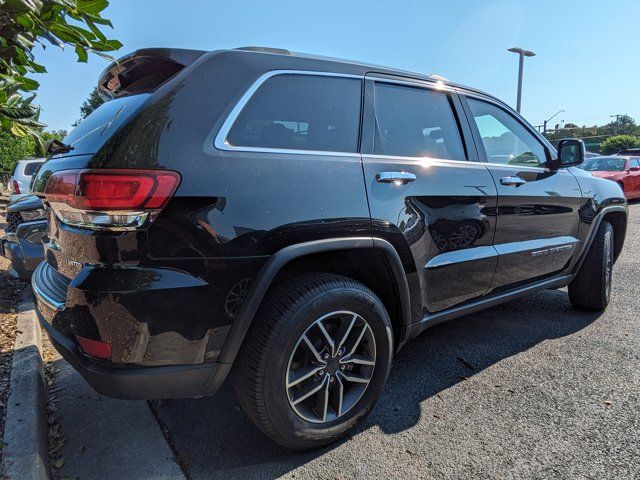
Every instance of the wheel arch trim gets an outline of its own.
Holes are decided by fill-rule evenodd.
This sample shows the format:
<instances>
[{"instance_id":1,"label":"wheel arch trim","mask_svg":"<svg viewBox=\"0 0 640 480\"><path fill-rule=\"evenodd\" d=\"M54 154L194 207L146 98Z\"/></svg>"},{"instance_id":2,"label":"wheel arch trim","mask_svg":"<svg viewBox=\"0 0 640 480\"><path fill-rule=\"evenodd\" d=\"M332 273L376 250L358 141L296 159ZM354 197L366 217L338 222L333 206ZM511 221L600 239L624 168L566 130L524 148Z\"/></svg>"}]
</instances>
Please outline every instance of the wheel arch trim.
<instances>
[{"instance_id":1,"label":"wheel arch trim","mask_svg":"<svg viewBox=\"0 0 640 480\"><path fill-rule=\"evenodd\" d=\"M612 205L602 208L592 222L593 226L590 232L587 240L575 263L571 266L570 271L572 275L578 274L577 273L585 259L592 244L602 221L607 214L617 212L624 213L628 220L628 209L625 203L624 205Z\"/></svg>"},{"instance_id":2,"label":"wheel arch trim","mask_svg":"<svg viewBox=\"0 0 640 480\"><path fill-rule=\"evenodd\" d=\"M272 255L259 272L231 328L217 361L224 364L232 364L255 317L256 313L273 281L282 268L294 259L312 254L353 249L376 249L382 252L387 260L396 283L395 287L399 295L401 310L402 332L411 324L411 303L408 283L404 269L398 253L390 243L383 239L370 237L347 237L345 238L333 238L295 244L286 247ZM402 344L404 339L396 339L396 344Z\"/></svg>"}]
</instances>

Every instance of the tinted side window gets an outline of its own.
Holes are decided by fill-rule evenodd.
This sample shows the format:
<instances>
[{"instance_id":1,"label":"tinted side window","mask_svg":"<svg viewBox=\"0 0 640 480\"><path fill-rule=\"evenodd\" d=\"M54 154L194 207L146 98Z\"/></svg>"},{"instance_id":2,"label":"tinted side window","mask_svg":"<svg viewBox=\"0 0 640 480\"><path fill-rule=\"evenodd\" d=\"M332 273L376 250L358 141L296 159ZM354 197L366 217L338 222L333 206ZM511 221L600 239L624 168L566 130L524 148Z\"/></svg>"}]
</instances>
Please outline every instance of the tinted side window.
<instances>
[{"instance_id":1,"label":"tinted side window","mask_svg":"<svg viewBox=\"0 0 640 480\"><path fill-rule=\"evenodd\" d=\"M518 121L511 115L504 110L486 102L473 99L467 99L485 150L488 162L513 165L538 166L546 162L546 154L543 145Z\"/></svg>"},{"instance_id":2,"label":"tinted side window","mask_svg":"<svg viewBox=\"0 0 640 480\"><path fill-rule=\"evenodd\" d=\"M357 79L336 77L297 75L279 75L271 78L258 88L236 120L227 136L227 141L231 146L346 152L357 152L360 116L361 90L361 81Z\"/></svg>"},{"instance_id":3,"label":"tinted side window","mask_svg":"<svg viewBox=\"0 0 640 480\"><path fill-rule=\"evenodd\" d=\"M24 171L24 175L27 176L33 175L43 163L44 162L30 162L25 165Z\"/></svg>"},{"instance_id":4,"label":"tinted side window","mask_svg":"<svg viewBox=\"0 0 640 480\"><path fill-rule=\"evenodd\" d=\"M639 167L640 169L640 160L638 159L631 159L630 163L630 167Z\"/></svg>"},{"instance_id":5,"label":"tinted side window","mask_svg":"<svg viewBox=\"0 0 640 480\"><path fill-rule=\"evenodd\" d=\"M463 160L465 156L464 150L458 127L447 95L419 88L377 83L375 87L375 105L377 129L374 150L374 154L397 156L422 157Z\"/></svg>"}]
</instances>

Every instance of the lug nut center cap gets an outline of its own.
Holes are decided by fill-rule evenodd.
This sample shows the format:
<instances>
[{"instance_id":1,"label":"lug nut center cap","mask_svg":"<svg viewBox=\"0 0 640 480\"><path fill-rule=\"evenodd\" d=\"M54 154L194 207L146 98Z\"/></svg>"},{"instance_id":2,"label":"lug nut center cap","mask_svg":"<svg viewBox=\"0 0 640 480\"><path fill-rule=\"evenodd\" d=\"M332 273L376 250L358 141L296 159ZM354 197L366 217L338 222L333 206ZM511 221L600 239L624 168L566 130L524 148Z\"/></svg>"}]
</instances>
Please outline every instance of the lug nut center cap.
<instances>
[{"instance_id":1,"label":"lug nut center cap","mask_svg":"<svg viewBox=\"0 0 640 480\"><path fill-rule=\"evenodd\" d=\"M329 359L328 358L326 370L328 374L334 375L340 369L340 365L338 357L337 356Z\"/></svg>"}]
</instances>

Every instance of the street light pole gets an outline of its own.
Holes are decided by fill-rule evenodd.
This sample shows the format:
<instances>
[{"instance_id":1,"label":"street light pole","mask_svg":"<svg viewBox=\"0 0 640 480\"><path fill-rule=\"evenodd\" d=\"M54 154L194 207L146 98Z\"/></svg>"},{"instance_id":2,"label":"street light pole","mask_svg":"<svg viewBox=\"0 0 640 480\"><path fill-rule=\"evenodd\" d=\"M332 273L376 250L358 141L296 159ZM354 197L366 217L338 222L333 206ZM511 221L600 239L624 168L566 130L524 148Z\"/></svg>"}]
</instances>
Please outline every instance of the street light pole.
<instances>
[{"instance_id":1,"label":"street light pole","mask_svg":"<svg viewBox=\"0 0 640 480\"><path fill-rule=\"evenodd\" d=\"M518 81L517 102L516 110L519 114L521 110L522 87L523 77L524 56L531 57L536 56L534 52L522 49L523 48L514 47L507 50L519 55L519 66Z\"/></svg>"},{"instance_id":2,"label":"street light pole","mask_svg":"<svg viewBox=\"0 0 640 480\"><path fill-rule=\"evenodd\" d=\"M565 112L565 110L560 110L557 112L552 116L543 122L543 133L546 134L547 132L547 123L559 114L563 112Z\"/></svg>"}]
</instances>

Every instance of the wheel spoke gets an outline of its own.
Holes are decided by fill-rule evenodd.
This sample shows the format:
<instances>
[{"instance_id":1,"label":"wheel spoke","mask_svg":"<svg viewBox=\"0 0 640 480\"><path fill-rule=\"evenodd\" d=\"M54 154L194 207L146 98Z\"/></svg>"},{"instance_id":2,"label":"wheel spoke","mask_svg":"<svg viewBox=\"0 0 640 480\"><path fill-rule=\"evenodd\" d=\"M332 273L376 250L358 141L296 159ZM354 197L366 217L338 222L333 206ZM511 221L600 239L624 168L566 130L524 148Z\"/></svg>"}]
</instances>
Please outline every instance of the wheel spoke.
<instances>
[{"instance_id":1,"label":"wheel spoke","mask_svg":"<svg viewBox=\"0 0 640 480\"><path fill-rule=\"evenodd\" d=\"M325 386L324 393L321 406L322 408L322 421L324 422L326 421L329 404L330 388L330 382L327 376L327 380L323 383L327 384Z\"/></svg>"},{"instance_id":2,"label":"wheel spoke","mask_svg":"<svg viewBox=\"0 0 640 480\"><path fill-rule=\"evenodd\" d=\"M344 334L338 345L337 350L338 352L342 348L353 328L355 324L357 319L357 315L355 314L354 314L350 321L345 333Z\"/></svg>"},{"instance_id":3,"label":"wheel spoke","mask_svg":"<svg viewBox=\"0 0 640 480\"><path fill-rule=\"evenodd\" d=\"M344 392L344 386L341 379L339 375L336 375L336 379L338 391L338 407L337 415L338 417L342 415L343 402Z\"/></svg>"},{"instance_id":4,"label":"wheel spoke","mask_svg":"<svg viewBox=\"0 0 640 480\"><path fill-rule=\"evenodd\" d=\"M338 374L340 376L345 380L352 383L357 383L368 384L370 380L366 377L362 375L351 372L339 371Z\"/></svg>"},{"instance_id":5,"label":"wheel spoke","mask_svg":"<svg viewBox=\"0 0 640 480\"><path fill-rule=\"evenodd\" d=\"M350 356L353 355L356 350L360 344L361 341L367 331L368 327L367 324L364 324L361 330L348 355Z\"/></svg>"},{"instance_id":6,"label":"wheel spoke","mask_svg":"<svg viewBox=\"0 0 640 480\"><path fill-rule=\"evenodd\" d=\"M302 336L302 339L305 343L318 363L325 365L326 365L326 363L322 358L320 354L305 334L305 335Z\"/></svg>"},{"instance_id":7,"label":"wheel spoke","mask_svg":"<svg viewBox=\"0 0 640 480\"><path fill-rule=\"evenodd\" d=\"M325 365L318 366L309 368L302 368L298 370L290 372L289 378L287 381L287 388L290 388L304 381L313 376L325 368ZM293 379L290 378L293 377Z\"/></svg>"},{"instance_id":8,"label":"wheel spoke","mask_svg":"<svg viewBox=\"0 0 640 480\"><path fill-rule=\"evenodd\" d=\"M332 357L336 354L334 341L329 334L325 328L321 321L317 323L317 324L325 339L330 349L330 353Z\"/></svg>"},{"instance_id":9,"label":"wheel spoke","mask_svg":"<svg viewBox=\"0 0 640 480\"><path fill-rule=\"evenodd\" d=\"M361 365L374 366L375 362L365 355L361 355L353 354L354 355L349 355L341 359L340 362L342 364L354 364Z\"/></svg>"},{"instance_id":10,"label":"wheel spoke","mask_svg":"<svg viewBox=\"0 0 640 480\"><path fill-rule=\"evenodd\" d=\"M317 383L316 385L311 388L307 389L307 391L292 401L292 405L296 405L301 402L305 400L318 392L324 387L325 383L328 383L328 375L322 381Z\"/></svg>"}]
</instances>

